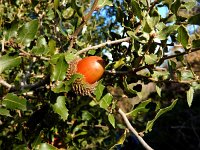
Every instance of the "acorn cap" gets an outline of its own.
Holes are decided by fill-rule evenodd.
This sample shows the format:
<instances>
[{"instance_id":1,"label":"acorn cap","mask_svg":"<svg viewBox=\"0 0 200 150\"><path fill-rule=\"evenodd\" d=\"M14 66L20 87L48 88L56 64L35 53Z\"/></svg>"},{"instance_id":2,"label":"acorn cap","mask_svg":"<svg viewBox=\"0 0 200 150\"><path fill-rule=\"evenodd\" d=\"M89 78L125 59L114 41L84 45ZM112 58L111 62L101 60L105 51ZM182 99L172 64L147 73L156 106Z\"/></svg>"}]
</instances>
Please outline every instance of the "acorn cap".
<instances>
[{"instance_id":1,"label":"acorn cap","mask_svg":"<svg viewBox=\"0 0 200 150\"><path fill-rule=\"evenodd\" d=\"M83 80L83 78L77 78L72 84L72 90L73 90L75 94L83 96L87 96L85 95L91 96L91 95L95 90L95 88L98 83L99 82L96 82L92 84L88 83ZM78 59L75 59L69 63L69 65L67 71L66 79L69 80L71 79L72 75L77 73L77 65L80 60L83 60L80 58L76 58Z\"/></svg>"}]
</instances>

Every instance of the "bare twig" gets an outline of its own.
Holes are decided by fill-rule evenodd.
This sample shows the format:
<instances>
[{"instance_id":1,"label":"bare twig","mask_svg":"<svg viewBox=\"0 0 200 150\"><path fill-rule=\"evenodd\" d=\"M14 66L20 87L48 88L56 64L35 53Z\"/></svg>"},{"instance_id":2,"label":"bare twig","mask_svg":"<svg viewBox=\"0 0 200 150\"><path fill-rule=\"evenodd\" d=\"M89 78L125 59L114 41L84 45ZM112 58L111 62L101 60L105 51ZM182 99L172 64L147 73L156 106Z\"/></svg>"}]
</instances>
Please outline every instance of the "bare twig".
<instances>
[{"instance_id":1,"label":"bare twig","mask_svg":"<svg viewBox=\"0 0 200 150\"><path fill-rule=\"evenodd\" d=\"M127 38L119 39L114 41L110 41L110 40L104 43L98 45L85 48L77 52L76 55L77 56L88 51L92 49L97 49L105 46L108 45L118 44L119 43L126 42L130 41L131 38L129 37L125 37Z\"/></svg>"},{"instance_id":2,"label":"bare twig","mask_svg":"<svg viewBox=\"0 0 200 150\"><path fill-rule=\"evenodd\" d=\"M34 57L42 60L46 60L47 61L51 59L46 57L40 56L38 56L27 52L21 49L20 50L19 56L25 56Z\"/></svg>"},{"instance_id":3,"label":"bare twig","mask_svg":"<svg viewBox=\"0 0 200 150\"><path fill-rule=\"evenodd\" d=\"M11 85L5 81L1 79L0 80L0 84L1 84L9 89L13 86Z\"/></svg>"},{"instance_id":4,"label":"bare twig","mask_svg":"<svg viewBox=\"0 0 200 150\"><path fill-rule=\"evenodd\" d=\"M154 149L150 147L139 134L133 127L126 116L126 114L119 108L118 112L119 112L124 120L124 121L126 124L129 130L131 130L131 131L137 138L144 148L148 150L152 150Z\"/></svg>"},{"instance_id":5,"label":"bare twig","mask_svg":"<svg viewBox=\"0 0 200 150\"><path fill-rule=\"evenodd\" d=\"M98 0L94 0L94 1L93 5L91 9L86 16L85 15L80 25L75 31L71 37L70 46L69 44L68 51L72 51L71 50L78 35L84 26L90 18L91 17L93 12L96 8L98 3Z\"/></svg>"}]
</instances>

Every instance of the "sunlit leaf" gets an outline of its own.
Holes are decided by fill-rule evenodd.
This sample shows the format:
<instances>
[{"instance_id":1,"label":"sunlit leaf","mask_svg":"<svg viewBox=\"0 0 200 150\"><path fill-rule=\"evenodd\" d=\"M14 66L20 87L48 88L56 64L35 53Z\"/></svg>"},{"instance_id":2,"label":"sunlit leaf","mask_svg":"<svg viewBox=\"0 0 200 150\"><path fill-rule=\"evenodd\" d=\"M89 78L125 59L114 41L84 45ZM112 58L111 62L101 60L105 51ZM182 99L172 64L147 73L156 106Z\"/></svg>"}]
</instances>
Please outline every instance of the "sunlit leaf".
<instances>
[{"instance_id":1,"label":"sunlit leaf","mask_svg":"<svg viewBox=\"0 0 200 150\"><path fill-rule=\"evenodd\" d=\"M100 107L104 109L107 109L108 107L108 105L109 107L112 102L112 98L113 98L111 94L109 93L107 93L100 101Z\"/></svg>"},{"instance_id":2,"label":"sunlit leaf","mask_svg":"<svg viewBox=\"0 0 200 150\"><path fill-rule=\"evenodd\" d=\"M124 132L120 137L116 144L109 149L110 150L112 150L116 147L120 145L123 145L126 139L127 135L127 131L125 130Z\"/></svg>"},{"instance_id":3,"label":"sunlit leaf","mask_svg":"<svg viewBox=\"0 0 200 150\"><path fill-rule=\"evenodd\" d=\"M153 126L155 122L159 117L165 113L166 113L171 110L173 109L177 102L177 100L174 100L171 105L165 108L159 110L154 119L152 120L147 122L146 128L146 132L151 131Z\"/></svg>"},{"instance_id":4,"label":"sunlit leaf","mask_svg":"<svg viewBox=\"0 0 200 150\"><path fill-rule=\"evenodd\" d=\"M27 110L27 100L23 98L21 98L14 94L10 93L8 93L3 100L2 104L4 104L2 105L9 109L14 109L12 110L18 109L23 111Z\"/></svg>"},{"instance_id":5,"label":"sunlit leaf","mask_svg":"<svg viewBox=\"0 0 200 150\"><path fill-rule=\"evenodd\" d=\"M131 0L132 9L136 17L137 16L140 20L142 18L142 14L141 16L142 12L138 2L135 0Z\"/></svg>"},{"instance_id":6,"label":"sunlit leaf","mask_svg":"<svg viewBox=\"0 0 200 150\"><path fill-rule=\"evenodd\" d=\"M177 40L181 43L183 47L186 47L188 45L189 35L185 27L184 26L180 26L178 29L178 33Z\"/></svg>"},{"instance_id":7,"label":"sunlit leaf","mask_svg":"<svg viewBox=\"0 0 200 150\"><path fill-rule=\"evenodd\" d=\"M171 33L176 31L179 26L177 25L171 25L173 26L168 26L164 28L158 32L158 37L160 40L164 40L167 39L167 38Z\"/></svg>"},{"instance_id":8,"label":"sunlit leaf","mask_svg":"<svg viewBox=\"0 0 200 150\"><path fill-rule=\"evenodd\" d=\"M38 28L38 20L33 20L25 24L19 29L17 38L18 38L19 43L24 44L22 45L28 46L30 43L34 38L37 32Z\"/></svg>"},{"instance_id":9,"label":"sunlit leaf","mask_svg":"<svg viewBox=\"0 0 200 150\"><path fill-rule=\"evenodd\" d=\"M98 8L101 8L107 5L108 6L112 6L112 1L110 0L99 0L98 2L98 6L97 4Z\"/></svg>"},{"instance_id":10,"label":"sunlit leaf","mask_svg":"<svg viewBox=\"0 0 200 150\"><path fill-rule=\"evenodd\" d=\"M40 144L38 149L36 150L59 150L57 148L47 143L43 143L41 144Z\"/></svg>"},{"instance_id":11,"label":"sunlit leaf","mask_svg":"<svg viewBox=\"0 0 200 150\"><path fill-rule=\"evenodd\" d=\"M191 107L193 99L194 92L194 88L193 87L189 87L191 88L187 91L187 102L189 107Z\"/></svg>"},{"instance_id":12,"label":"sunlit leaf","mask_svg":"<svg viewBox=\"0 0 200 150\"><path fill-rule=\"evenodd\" d=\"M0 108L0 115L11 117L10 112L10 111L4 108Z\"/></svg>"},{"instance_id":13,"label":"sunlit leaf","mask_svg":"<svg viewBox=\"0 0 200 150\"><path fill-rule=\"evenodd\" d=\"M94 116L88 111L82 111L82 120L87 120L87 121L91 120Z\"/></svg>"},{"instance_id":14,"label":"sunlit leaf","mask_svg":"<svg viewBox=\"0 0 200 150\"><path fill-rule=\"evenodd\" d=\"M100 82L99 82L96 88L94 93L96 97L97 100L100 100L101 97L105 88L105 86Z\"/></svg>"},{"instance_id":15,"label":"sunlit leaf","mask_svg":"<svg viewBox=\"0 0 200 150\"><path fill-rule=\"evenodd\" d=\"M108 119L112 126L115 128L115 118L113 114L109 114L108 117Z\"/></svg>"},{"instance_id":16,"label":"sunlit leaf","mask_svg":"<svg viewBox=\"0 0 200 150\"><path fill-rule=\"evenodd\" d=\"M21 57L15 56L9 56L5 55L5 56L0 57L0 75L4 70L9 69L10 69L10 68L19 66L19 65L21 62Z\"/></svg>"},{"instance_id":17,"label":"sunlit leaf","mask_svg":"<svg viewBox=\"0 0 200 150\"><path fill-rule=\"evenodd\" d=\"M157 55L153 54L149 54L151 55L145 55L145 62L150 65L151 64L155 64L156 63L158 58L157 59Z\"/></svg>"},{"instance_id":18,"label":"sunlit leaf","mask_svg":"<svg viewBox=\"0 0 200 150\"><path fill-rule=\"evenodd\" d=\"M58 60L55 66L53 66L54 68L53 67L53 72L51 77L52 81L56 81L56 80L60 81L65 79L66 75L66 73L68 66L67 61L66 63L65 59L63 55L61 55Z\"/></svg>"},{"instance_id":19,"label":"sunlit leaf","mask_svg":"<svg viewBox=\"0 0 200 150\"><path fill-rule=\"evenodd\" d=\"M60 115L60 116L64 121L67 120L68 116L69 115L68 110L65 105L65 97L63 96L59 96L56 101L56 102L53 106L53 108L54 112Z\"/></svg>"}]
</instances>

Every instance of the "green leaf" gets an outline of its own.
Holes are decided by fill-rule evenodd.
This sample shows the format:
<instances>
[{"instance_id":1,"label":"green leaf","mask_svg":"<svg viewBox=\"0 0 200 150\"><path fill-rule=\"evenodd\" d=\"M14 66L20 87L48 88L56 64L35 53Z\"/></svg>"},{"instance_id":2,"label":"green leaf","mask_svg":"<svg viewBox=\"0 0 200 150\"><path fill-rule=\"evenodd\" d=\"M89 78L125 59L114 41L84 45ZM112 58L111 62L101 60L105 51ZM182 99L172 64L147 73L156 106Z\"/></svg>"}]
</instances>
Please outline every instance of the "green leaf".
<instances>
[{"instance_id":1,"label":"green leaf","mask_svg":"<svg viewBox=\"0 0 200 150\"><path fill-rule=\"evenodd\" d=\"M17 38L19 43L23 44L24 46L28 46L30 43L34 38L37 32L38 28L38 20L33 20L23 25L18 31L18 38Z\"/></svg>"},{"instance_id":2,"label":"green leaf","mask_svg":"<svg viewBox=\"0 0 200 150\"><path fill-rule=\"evenodd\" d=\"M187 102L189 107L191 107L193 99L194 91L193 87L191 86L189 90L187 92Z\"/></svg>"},{"instance_id":3,"label":"green leaf","mask_svg":"<svg viewBox=\"0 0 200 150\"><path fill-rule=\"evenodd\" d=\"M127 132L125 129L124 132L119 139L116 144L109 149L110 150L112 150L116 147L120 145L123 145L125 140L126 140Z\"/></svg>"},{"instance_id":4,"label":"green leaf","mask_svg":"<svg viewBox=\"0 0 200 150\"><path fill-rule=\"evenodd\" d=\"M183 47L187 47L188 43L189 37L188 33L185 27L181 26L178 28L178 33L177 40L181 43Z\"/></svg>"},{"instance_id":5,"label":"green leaf","mask_svg":"<svg viewBox=\"0 0 200 150\"><path fill-rule=\"evenodd\" d=\"M113 114L109 114L108 117L108 119L112 126L115 128L115 118Z\"/></svg>"},{"instance_id":6,"label":"green leaf","mask_svg":"<svg viewBox=\"0 0 200 150\"><path fill-rule=\"evenodd\" d=\"M51 54L51 56L55 54L56 50L56 41L52 39L48 42L49 54L50 56Z\"/></svg>"},{"instance_id":7,"label":"green leaf","mask_svg":"<svg viewBox=\"0 0 200 150\"><path fill-rule=\"evenodd\" d=\"M65 59L68 63L69 62L73 60L76 58L75 54L67 52L65 54Z\"/></svg>"},{"instance_id":8,"label":"green leaf","mask_svg":"<svg viewBox=\"0 0 200 150\"><path fill-rule=\"evenodd\" d=\"M99 0L98 2L98 6L97 4L98 8L101 8L107 5L108 6L112 6L113 4L111 0Z\"/></svg>"},{"instance_id":9,"label":"green leaf","mask_svg":"<svg viewBox=\"0 0 200 150\"><path fill-rule=\"evenodd\" d=\"M47 143L43 143L41 144L40 144L38 149L36 150L59 150L57 148Z\"/></svg>"},{"instance_id":10,"label":"green leaf","mask_svg":"<svg viewBox=\"0 0 200 150\"><path fill-rule=\"evenodd\" d=\"M92 118L96 118L88 111L84 110L82 112L82 120L87 121L91 120Z\"/></svg>"},{"instance_id":11,"label":"green leaf","mask_svg":"<svg viewBox=\"0 0 200 150\"><path fill-rule=\"evenodd\" d=\"M131 3L132 9L136 17L137 16L140 20L142 18L142 14L141 16L142 12L138 2L134 0L131 0Z\"/></svg>"},{"instance_id":12,"label":"green leaf","mask_svg":"<svg viewBox=\"0 0 200 150\"><path fill-rule=\"evenodd\" d=\"M95 97L96 95L96 100L100 100L101 97L105 88L105 86L100 82L99 82L94 92Z\"/></svg>"},{"instance_id":13,"label":"green leaf","mask_svg":"<svg viewBox=\"0 0 200 150\"><path fill-rule=\"evenodd\" d=\"M156 86L156 90L159 96L161 97L161 90L162 92L161 86L160 88L157 84Z\"/></svg>"},{"instance_id":14,"label":"green leaf","mask_svg":"<svg viewBox=\"0 0 200 150\"><path fill-rule=\"evenodd\" d=\"M200 47L200 39L196 40L193 40L192 42L192 46L193 48L197 48Z\"/></svg>"},{"instance_id":15,"label":"green leaf","mask_svg":"<svg viewBox=\"0 0 200 150\"><path fill-rule=\"evenodd\" d=\"M179 9L179 8L181 5L181 4L180 0L176 0L171 6L171 11L174 12L172 13L177 15L177 13Z\"/></svg>"},{"instance_id":16,"label":"green leaf","mask_svg":"<svg viewBox=\"0 0 200 150\"><path fill-rule=\"evenodd\" d=\"M137 116L139 112L148 112L149 110L149 108L146 108L147 104L148 104L152 101L151 100L150 98L149 100L143 101L135 108L131 111L132 112L127 113L127 117L128 116L136 117Z\"/></svg>"},{"instance_id":17,"label":"green leaf","mask_svg":"<svg viewBox=\"0 0 200 150\"><path fill-rule=\"evenodd\" d=\"M165 108L159 110L154 119L150 121L148 121L146 127L146 131L145 132L151 131L155 121L162 115L167 112L173 109L177 102L177 100L174 100L171 105Z\"/></svg>"},{"instance_id":18,"label":"green leaf","mask_svg":"<svg viewBox=\"0 0 200 150\"><path fill-rule=\"evenodd\" d=\"M57 9L58 9L60 0L54 0L54 8Z\"/></svg>"},{"instance_id":19,"label":"green leaf","mask_svg":"<svg viewBox=\"0 0 200 150\"><path fill-rule=\"evenodd\" d=\"M11 117L10 112L10 111L4 108L0 108L0 115Z\"/></svg>"},{"instance_id":20,"label":"green leaf","mask_svg":"<svg viewBox=\"0 0 200 150\"><path fill-rule=\"evenodd\" d=\"M200 13L196 15L190 17L188 21L189 24L198 25L200 25L200 20L199 22L200 17Z\"/></svg>"},{"instance_id":21,"label":"green leaf","mask_svg":"<svg viewBox=\"0 0 200 150\"><path fill-rule=\"evenodd\" d=\"M66 73L68 66L67 61L66 63L64 55L61 55L58 60L55 66L53 66L53 72L51 77L52 81L57 81L55 80L61 81L65 79L66 75Z\"/></svg>"},{"instance_id":22,"label":"green leaf","mask_svg":"<svg viewBox=\"0 0 200 150\"><path fill-rule=\"evenodd\" d=\"M153 54L149 54L151 55L145 55L145 62L150 65L151 64L155 64L157 61L157 55Z\"/></svg>"},{"instance_id":23,"label":"green leaf","mask_svg":"<svg viewBox=\"0 0 200 150\"><path fill-rule=\"evenodd\" d=\"M121 58L120 60L116 61L114 65L114 69L116 69L123 65L124 63L125 65L124 59L126 58Z\"/></svg>"},{"instance_id":24,"label":"green leaf","mask_svg":"<svg viewBox=\"0 0 200 150\"><path fill-rule=\"evenodd\" d=\"M107 93L100 101L100 107L104 109L107 109L108 107L112 102L113 97L112 96L110 93Z\"/></svg>"},{"instance_id":25,"label":"green leaf","mask_svg":"<svg viewBox=\"0 0 200 150\"><path fill-rule=\"evenodd\" d=\"M5 40L8 40L12 37L16 37L17 36L18 24L19 23L12 23L11 28L9 30L5 31Z\"/></svg>"},{"instance_id":26,"label":"green leaf","mask_svg":"<svg viewBox=\"0 0 200 150\"><path fill-rule=\"evenodd\" d=\"M33 147L31 148L35 150L36 148L37 150L38 144L39 146L42 142L42 137L44 134L44 132L42 131L40 131L40 134L35 136L35 138L31 145Z\"/></svg>"},{"instance_id":27,"label":"green leaf","mask_svg":"<svg viewBox=\"0 0 200 150\"><path fill-rule=\"evenodd\" d=\"M5 55L1 57L0 58L0 75L4 70L9 69L12 67L17 67L21 62L21 57L15 56L9 56Z\"/></svg>"},{"instance_id":28,"label":"green leaf","mask_svg":"<svg viewBox=\"0 0 200 150\"><path fill-rule=\"evenodd\" d=\"M166 40L167 38L171 33L176 31L179 26L177 25L171 25L173 26L169 26L165 27L158 32L158 38L161 40Z\"/></svg>"},{"instance_id":29,"label":"green leaf","mask_svg":"<svg viewBox=\"0 0 200 150\"><path fill-rule=\"evenodd\" d=\"M36 46L33 47L32 52L37 55L44 54L48 53L49 49L47 45L46 39L42 36L38 38L37 41Z\"/></svg>"},{"instance_id":30,"label":"green leaf","mask_svg":"<svg viewBox=\"0 0 200 150\"><path fill-rule=\"evenodd\" d=\"M7 108L10 109L14 109L12 110L18 109L23 111L27 110L26 104L27 106L27 100L23 98L19 98L17 95L10 93L8 93L3 100L2 104Z\"/></svg>"},{"instance_id":31,"label":"green leaf","mask_svg":"<svg viewBox=\"0 0 200 150\"><path fill-rule=\"evenodd\" d=\"M64 121L67 120L68 116L69 115L68 110L65 105L65 97L63 96L59 96L56 101L56 102L53 106L53 108L54 112L60 115L60 116Z\"/></svg>"}]
</instances>

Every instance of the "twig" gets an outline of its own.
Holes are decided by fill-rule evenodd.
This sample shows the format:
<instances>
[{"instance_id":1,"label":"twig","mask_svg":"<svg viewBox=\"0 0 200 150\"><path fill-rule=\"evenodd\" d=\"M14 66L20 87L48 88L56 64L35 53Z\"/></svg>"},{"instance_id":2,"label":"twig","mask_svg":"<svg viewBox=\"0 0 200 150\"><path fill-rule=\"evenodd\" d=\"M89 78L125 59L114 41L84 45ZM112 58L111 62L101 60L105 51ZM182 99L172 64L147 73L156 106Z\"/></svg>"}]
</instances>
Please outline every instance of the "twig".
<instances>
[{"instance_id":1,"label":"twig","mask_svg":"<svg viewBox=\"0 0 200 150\"><path fill-rule=\"evenodd\" d=\"M114 41L110 41L110 40L104 43L98 45L85 48L77 52L76 55L77 56L88 51L92 49L97 49L105 46L108 45L118 44L119 43L126 42L130 41L131 38L129 37L125 37L127 38L119 39Z\"/></svg>"},{"instance_id":2,"label":"twig","mask_svg":"<svg viewBox=\"0 0 200 150\"><path fill-rule=\"evenodd\" d=\"M119 112L124 120L124 121L129 129L130 130L131 130L133 134L134 134L145 149L149 150L153 150L154 149L150 147L139 134L133 127L130 123L127 117L126 118L126 114L119 108L118 112Z\"/></svg>"},{"instance_id":3,"label":"twig","mask_svg":"<svg viewBox=\"0 0 200 150\"><path fill-rule=\"evenodd\" d=\"M9 89L13 86L11 85L5 81L1 79L0 80L0 84L1 84Z\"/></svg>"},{"instance_id":4,"label":"twig","mask_svg":"<svg viewBox=\"0 0 200 150\"><path fill-rule=\"evenodd\" d=\"M93 12L96 8L98 3L98 0L95 0L91 9L86 16L85 15L80 25L75 31L71 37L70 46L69 44L68 51L70 52L78 35L84 26L90 18L91 17Z\"/></svg>"}]
</instances>

